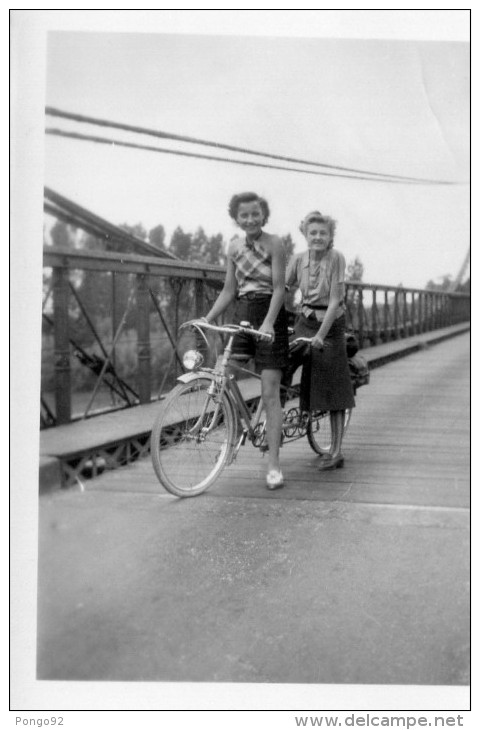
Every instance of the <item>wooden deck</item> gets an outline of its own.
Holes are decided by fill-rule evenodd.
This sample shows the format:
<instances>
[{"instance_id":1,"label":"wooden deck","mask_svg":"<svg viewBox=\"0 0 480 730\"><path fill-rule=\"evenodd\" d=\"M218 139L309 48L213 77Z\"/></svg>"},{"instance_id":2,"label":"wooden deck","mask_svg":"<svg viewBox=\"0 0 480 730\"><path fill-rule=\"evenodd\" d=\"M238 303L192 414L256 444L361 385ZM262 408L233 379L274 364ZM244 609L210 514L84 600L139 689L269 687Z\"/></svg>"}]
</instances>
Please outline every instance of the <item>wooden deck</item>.
<instances>
[{"instance_id":1,"label":"wooden deck","mask_svg":"<svg viewBox=\"0 0 480 730\"><path fill-rule=\"evenodd\" d=\"M263 497L267 499L301 499L356 503L380 503L390 505L432 506L465 509L469 502L469 336L464 334L373 371L370 385L359 389L350 425L344 441L345 467L332 472L320 472L316 469L317 459L306 438L285 445L280 453L287 484L285 488L273 493L264 488L265 457L249 443L241 448L236 460L206 493L214 497ZM83 483L85 489L143 494L166 494L158 483L149 458Z\"/></svg>"}]
</instances>

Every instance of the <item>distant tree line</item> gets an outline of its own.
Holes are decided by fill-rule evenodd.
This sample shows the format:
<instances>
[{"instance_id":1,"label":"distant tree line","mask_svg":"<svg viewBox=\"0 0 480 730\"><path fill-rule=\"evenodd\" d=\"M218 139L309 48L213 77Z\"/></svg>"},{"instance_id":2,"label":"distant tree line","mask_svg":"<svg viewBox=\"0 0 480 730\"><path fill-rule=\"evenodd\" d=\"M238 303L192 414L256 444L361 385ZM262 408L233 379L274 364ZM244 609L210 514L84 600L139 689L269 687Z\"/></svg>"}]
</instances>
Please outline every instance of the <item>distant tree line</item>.
<instances>
[{"instance_id":1,"label":"distant tree line","mask_svg":"<svg viewBox=\"0 0 480 730\"><path fill-rule=\"evenodd\" d=\"M453 291L465 293L470 293L470 277L467 278L463 283L455 284L454 280L452 276L448 274L443 276L441 282L430 280L427 283L425 288L430 290L439 291Z\"/></svg>"}]
</instances>

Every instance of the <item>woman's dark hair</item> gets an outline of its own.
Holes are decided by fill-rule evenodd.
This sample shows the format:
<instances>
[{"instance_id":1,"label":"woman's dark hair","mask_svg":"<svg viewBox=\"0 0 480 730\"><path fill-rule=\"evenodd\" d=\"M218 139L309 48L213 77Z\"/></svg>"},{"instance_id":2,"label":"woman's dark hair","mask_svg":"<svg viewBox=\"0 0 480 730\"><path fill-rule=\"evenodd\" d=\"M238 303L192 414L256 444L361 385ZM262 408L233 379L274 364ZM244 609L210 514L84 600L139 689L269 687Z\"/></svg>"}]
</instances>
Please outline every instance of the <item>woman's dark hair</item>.
<instances>
[{"instance_id":1,"label":"woman's dark hair","mask_svg":"<svg viewBox=\"0 0 480 730\"><path fill-rule=\"evenodd\" d=\"M229 204L228 211L231 218L236 221L237 219L239 206L243 203L258 202L264 216L264 225L268 221L270 214L269 206L266 200L255 193L251 192L244 192L246 193L237 194L232 197Z\"/></svg>"}]
</instances>

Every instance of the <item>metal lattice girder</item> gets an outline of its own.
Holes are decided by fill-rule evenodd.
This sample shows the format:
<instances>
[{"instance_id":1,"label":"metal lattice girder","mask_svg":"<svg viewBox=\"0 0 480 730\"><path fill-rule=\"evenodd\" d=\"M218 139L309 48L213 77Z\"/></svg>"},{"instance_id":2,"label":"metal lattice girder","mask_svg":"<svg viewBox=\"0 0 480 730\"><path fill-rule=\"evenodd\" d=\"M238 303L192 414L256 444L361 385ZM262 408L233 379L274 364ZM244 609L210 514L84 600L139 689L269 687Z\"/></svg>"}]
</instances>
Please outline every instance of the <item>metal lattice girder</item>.
<instances>
[{"instance_id":1,"label":"metal lattice girder","mask_svg":"<svg viewBox=\"0 0 480 730\"><path fill-rule=\"evenodd\" d=\"M137 435L121 441L116 444L104 447L96 447L81 454L61 458L63 486L67 487L77 484L83 480L97 476L107 469L112 470L133 462L148 455L150 447L150 433L142 435Z\"/></svg>"},{"instance_id":2,"label":"metal lattice girder","mask_svg":"<svg viewBox=\"0 0 480 730\"><path fill-rule=\"evenodd\" d=\"M140 253L161 258L175 259L176 257L141 239L134 236L121 228L110 223L104 219L61 195L46 186L43 193L47 201L44 205L45 211L71 225L76 226L104 240L121 244Z\"/></svg>"},{"instance_id":3,"label":"metal lattice girder","mask_svg":"<svg viewBox=\"0 0 480 730\"><path fill-rule=\"evenodd\" d=\"M169 279L174 277L182 279L200 279L221 290L225 277L225 267L207 264L203 265L177 260L161 259L148 256L141 256L133 254L121 254L104 251L84 251L53 247L44 249L43 264L47 267L113 272L137 274L148 274Z\"/></svg>"},{"instance_id":4,"label":"metal lattice girder","mask_svg":"<svg viewBox=\"0 0 480 730\"><path fill-rule=\"evenodd\" d=\"M121 333L129 310L135 294L134 289L130 293L125 310L120 323L114 336L111 351L105 360L94 387L93 392L84 413L83 418L86 418L97 393L99 387L103 379L108 366L111 362L111 359L114 352L116 343Z\"/></svg>"},{"instance_id":5,"label":"metal lattice girder","mask_svg":"<svg viewBox=\"0 0 480 730\"><path fill-rule=\"evenodd\" d=\"M105 364L105 360L94 353L92 354L86 352L73 338L69 337L69 341L73 349L73 353L77 358L81 364L86 366L98 375L101 371ZM114 393L120 397L124 397L121 391L115 386L121 384L122 389L128 389L134 398L138 400L138 395L125 381L121 380L114 370L110 363L107 363L107 367L103 375L103 381ZM53 320L43 312L43 318L53 327ZM114 377L113 383L108 380L109 375ZM128 405L132 405L128 398L123 398L127 401Z\"/></svg>"},{"instance_id":6,"label":"metal lattice girder","mask_svg":"<svg viewBox=\"0 0 480 730\"><path fill-rule=\"evenodd\" d=\"M105 361L108 361L104 376L111 375L115 382L122 392L115 391L125 400L128 405L132 405L128 396L128 390L137 400L138 396L132 388L119 377L111 361L99 335L82 301L71 282L70 283L70 289L81 310L83 315L103 354L103 359L94 354L89 356L85 363L95 372L100 373L104 365ZM85 359L86 353L82 349L82 354Z\"/></svg>"}]
</instances>

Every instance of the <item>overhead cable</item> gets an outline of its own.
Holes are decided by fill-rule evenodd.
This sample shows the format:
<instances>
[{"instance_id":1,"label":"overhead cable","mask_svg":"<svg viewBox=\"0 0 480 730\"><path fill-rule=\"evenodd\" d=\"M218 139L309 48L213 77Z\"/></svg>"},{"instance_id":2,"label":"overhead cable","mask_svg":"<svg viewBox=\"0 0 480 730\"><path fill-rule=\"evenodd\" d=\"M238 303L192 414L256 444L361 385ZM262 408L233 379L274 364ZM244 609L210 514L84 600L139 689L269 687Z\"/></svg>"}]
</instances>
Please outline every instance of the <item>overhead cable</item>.
<instances>
[{"instance_id":1,"label":"overhead cable","mask_svg":"<svg viewBox=\"0 0 480 730\"><path fill-rule=\"evenodd\" d=\"M260 156L279 161L318 167L352 173L359 175L358 179L370 179L375 176L385 182L389 179L400 182L411 182L448 185L459 184L451 181L427 179L367 171L335 165L268 153L223 143L209 141L198 138L130 125L67 112L48 106L45 110L47 115L68 119L74 121L118 129L153 136L158 138L179 141L247 154L254 156Z\"/></svg>"},{"instance_id":2,"label":"overhead cable","mask_svg":"<svg viewBox=\"0 0 480 730\"><path fill-rule=\"evenodd\" d=\"M180 156L256 167L314 175L356 180L361 180L380 183L380 182L397 184L418 185L431 185L432 182L408 179L397 179L373 177L358 175L352 175L316 170L309 170L270 164L217 156L150 146L88 135L51 128L46 128L46 134L87 141L114 146L119 146ZM445 185L456 184L445 181L437 181L436 184Z\"/></svg>"}]
</instances>

